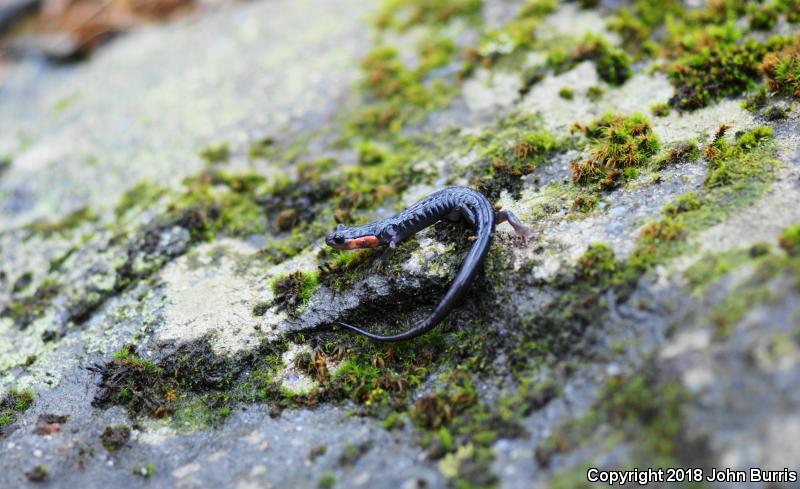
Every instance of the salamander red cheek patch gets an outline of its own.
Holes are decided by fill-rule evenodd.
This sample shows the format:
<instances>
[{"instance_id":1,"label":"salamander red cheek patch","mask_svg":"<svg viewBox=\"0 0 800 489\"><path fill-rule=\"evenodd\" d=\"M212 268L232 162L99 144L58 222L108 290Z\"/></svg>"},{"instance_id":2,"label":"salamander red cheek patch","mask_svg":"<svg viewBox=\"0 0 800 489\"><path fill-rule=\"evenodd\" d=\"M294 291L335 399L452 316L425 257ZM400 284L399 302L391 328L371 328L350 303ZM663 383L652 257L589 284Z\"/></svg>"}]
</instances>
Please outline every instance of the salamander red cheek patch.
<instances>
[{"instance_id":1,"label":"salamander red cheek patch","mask_svg":"<svg viewBox=\"0 0 800 489\"><path fill-rule=\"evenodd\" d=\"M366 248L372 248L378 246L378 240L377 236L363 236L365 237L356 238L348 241L346 245L347 249Z\"/></svg>"}]
</instances>

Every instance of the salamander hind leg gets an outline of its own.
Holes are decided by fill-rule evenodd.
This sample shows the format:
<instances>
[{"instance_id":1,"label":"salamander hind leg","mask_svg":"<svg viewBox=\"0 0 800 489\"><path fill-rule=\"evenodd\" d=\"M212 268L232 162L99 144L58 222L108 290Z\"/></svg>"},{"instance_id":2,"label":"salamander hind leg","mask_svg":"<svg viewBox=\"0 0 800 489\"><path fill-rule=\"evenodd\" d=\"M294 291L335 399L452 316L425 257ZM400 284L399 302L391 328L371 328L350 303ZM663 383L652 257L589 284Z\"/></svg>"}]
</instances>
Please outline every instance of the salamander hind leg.
<instances>
[{"instance_id":1,"label":"salamander hind leg","mask_svg":"<svg viewBox=\"0 0 800 489\"><path fill-rule=\"evenodd\" d=\"M527 227L523 225L516 215L509 211L501 211L496 214L496 223L499 224L507 221L512 227L517 235L523 239L523 243L527 243L528 240L534 237L533 232Z\"/></svg>"}]
</instances>

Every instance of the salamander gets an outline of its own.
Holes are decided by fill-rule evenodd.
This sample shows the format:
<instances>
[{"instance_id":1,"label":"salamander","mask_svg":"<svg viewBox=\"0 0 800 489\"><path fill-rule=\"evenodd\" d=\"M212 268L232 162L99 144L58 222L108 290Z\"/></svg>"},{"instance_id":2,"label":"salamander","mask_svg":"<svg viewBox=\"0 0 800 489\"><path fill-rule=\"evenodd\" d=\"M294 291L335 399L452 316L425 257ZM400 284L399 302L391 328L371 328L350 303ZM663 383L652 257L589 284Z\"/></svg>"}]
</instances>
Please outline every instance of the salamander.
<instances>
[{"instance_id":1,"label":"salamander","mask_svg":"<svg viewBox=\"0 0 800 489\"><path fill-rule=\"evenodd\" d=\"M411 339L427 332L440 322L453 308L469 287L489 251L492 235L497 224L508 222L517 234L526 239L532 234L510 211L496 211L487 198L477 191L463 187L447 187L434 192L399 213L380 221L360 226L350 227L340 224L325 237L327 245L340 250L387 246L378 263L383 263L402 241L442 219L457 221L462 218L475 230L476 238L449 289L432 312L424 319L405 332L389 335L378 335L349 324L337 322L343 327L377 341L396 342Z\"/></svg>"}]
</instances>

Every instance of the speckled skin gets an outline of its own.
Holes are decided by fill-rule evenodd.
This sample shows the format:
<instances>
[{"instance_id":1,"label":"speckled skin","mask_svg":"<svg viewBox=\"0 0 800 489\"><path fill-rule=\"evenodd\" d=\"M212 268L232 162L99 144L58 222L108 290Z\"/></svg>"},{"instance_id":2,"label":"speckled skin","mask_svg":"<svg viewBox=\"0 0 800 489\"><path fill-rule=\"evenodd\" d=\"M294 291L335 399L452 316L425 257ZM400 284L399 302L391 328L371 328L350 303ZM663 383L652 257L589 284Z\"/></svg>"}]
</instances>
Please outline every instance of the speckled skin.
<instances>
[{"instance_id":1,"label":"speckled skin","mask_svg":"<svg viewBox=\"0 0 800 489\"><path fill-rule=\"evenodd\" d=\"M519 235L527 238L530 233L513 214L507 211L496 212L490 202L479 192L463 187L447 187L433 193L399 213L381 221L357 227L347 227L341 224L326 237L326 244L337 249L351 249L387 245L383 258L394 250L399 242L442 219L457 220L462 217L474 228L477 237L448 291L430 315L405 332L386 336L373 334L358 327L339 322L340 325L377 341L394 342L411 339L427 332L445 317L467 290L489 250L492 235L496 224L508 221Z\"/></svg>"}]
</instances>

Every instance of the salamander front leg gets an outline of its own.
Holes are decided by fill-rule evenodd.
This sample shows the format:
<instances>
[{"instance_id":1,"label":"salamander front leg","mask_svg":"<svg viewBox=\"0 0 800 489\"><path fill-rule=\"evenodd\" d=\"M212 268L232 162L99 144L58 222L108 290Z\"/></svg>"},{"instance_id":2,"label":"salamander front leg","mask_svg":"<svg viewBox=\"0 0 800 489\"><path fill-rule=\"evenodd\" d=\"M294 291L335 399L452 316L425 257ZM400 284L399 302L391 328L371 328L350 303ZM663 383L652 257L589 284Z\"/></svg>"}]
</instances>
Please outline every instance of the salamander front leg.
<instances>
[{"instance_id":1,"label":"salamander front leg","mask_svg":"<svg viewBox=\"0 0 800 489\"><path fill-rule=\"evenodd\" d=\"M383 271L387 262L391 257L395 251L397 247L397 242L391 240L378 259L373 263L372 268L373 273L378 273Z\"/></svg>"},{"instance_id":2,"label":"salamander front leg","mask_svg":"<svg viewBox=\"0 0 800 489\"><path fill-rule=\"evenodd\" d=\"M523 225L516 215L509 211L501 211L496 214L496 223L499 224L507 221L512 227L517 235L523 239L523 244L527 244L528 239L534 238L533 232L527 227Z\"/></svg>"}]
</instances>

